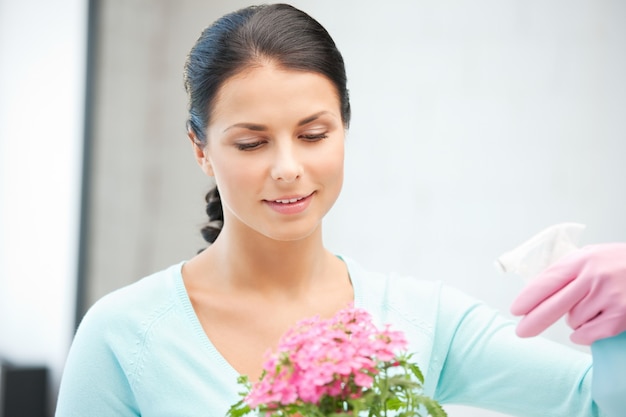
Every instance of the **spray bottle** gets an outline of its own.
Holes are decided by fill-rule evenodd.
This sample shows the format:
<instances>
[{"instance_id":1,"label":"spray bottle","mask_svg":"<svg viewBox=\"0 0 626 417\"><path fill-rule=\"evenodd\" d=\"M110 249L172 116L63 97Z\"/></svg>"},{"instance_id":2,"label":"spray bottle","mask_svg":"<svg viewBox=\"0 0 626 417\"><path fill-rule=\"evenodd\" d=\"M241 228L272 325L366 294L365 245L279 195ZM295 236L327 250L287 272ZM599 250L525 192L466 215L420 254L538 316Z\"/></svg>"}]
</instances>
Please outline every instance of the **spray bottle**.
<instances>
[{"instance_id":1,"label":"spray bottle","mask_svg":"<svg viewBox=\"0 0 626 417\"><path fill-rule=\"evenodd\" d=\"M563 256L577 248L577 244L585 226L577 223L561 223L547 228L518 247L501 255L496 261L496 265L501 271L516 273L528 282L553 263ZM616 336L598 340L592 343L591 347L593 362L592 397L607 417L626 417L626 331Z\"/></svg>"}]
</instances>

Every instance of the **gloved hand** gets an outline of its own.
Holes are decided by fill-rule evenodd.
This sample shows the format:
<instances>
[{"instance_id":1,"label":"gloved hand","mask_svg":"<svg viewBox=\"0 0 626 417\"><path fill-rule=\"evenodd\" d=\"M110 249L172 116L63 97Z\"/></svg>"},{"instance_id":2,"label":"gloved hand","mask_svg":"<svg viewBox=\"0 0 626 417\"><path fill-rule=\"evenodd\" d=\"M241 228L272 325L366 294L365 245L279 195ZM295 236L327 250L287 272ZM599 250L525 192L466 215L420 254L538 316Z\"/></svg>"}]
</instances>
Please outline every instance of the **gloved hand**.
<instances>
[{"instance_id":1,"label":"gloved hand","mask_svg":"<svg viewBox=\"0 0 626 417\"><path fill-rule=\"evenodd\" d=\"M543 271L521 291L514 301L510 309L512 314L525 316L518 324L516 331L520 337L536 336L567 313L567 323L574 331L570 338L575 343L589 345L596 340L614 336L626 330L626 243L612 243L588 246L568 254Z\"/></svg>"}]
</instances>

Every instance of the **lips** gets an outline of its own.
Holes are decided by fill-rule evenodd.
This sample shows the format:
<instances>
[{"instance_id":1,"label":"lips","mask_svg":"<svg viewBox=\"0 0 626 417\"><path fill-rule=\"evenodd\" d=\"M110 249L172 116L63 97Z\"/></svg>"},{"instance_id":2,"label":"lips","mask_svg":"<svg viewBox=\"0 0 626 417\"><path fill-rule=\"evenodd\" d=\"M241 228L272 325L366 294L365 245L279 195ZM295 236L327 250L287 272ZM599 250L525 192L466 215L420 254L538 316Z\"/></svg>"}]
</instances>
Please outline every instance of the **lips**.
<instances>
[{"instance_id":1,"label":"lips","mask_svg":"<svg viewBox=\"0 0 626 417\"><path fill-rule=\"evenodd\" d=\"M275 211L281 214L290 215L298 214L306 210L310 203L312 199L313 193L305 196L286 196L273 200L265 200L266 204Z\"/></svg>"}]
</instances>

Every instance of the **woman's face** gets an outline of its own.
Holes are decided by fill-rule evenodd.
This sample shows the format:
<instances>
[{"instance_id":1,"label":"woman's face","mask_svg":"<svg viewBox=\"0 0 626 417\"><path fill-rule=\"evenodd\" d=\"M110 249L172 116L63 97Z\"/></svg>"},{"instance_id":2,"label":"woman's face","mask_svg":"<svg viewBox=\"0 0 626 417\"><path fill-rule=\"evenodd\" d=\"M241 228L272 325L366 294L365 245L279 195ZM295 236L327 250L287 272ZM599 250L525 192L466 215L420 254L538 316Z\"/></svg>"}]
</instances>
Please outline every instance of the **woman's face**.
<instances>
[{"instance_id":1,"label":"woman's face","mask_svg":"<svg viewBox=\"0 0 626 417\"><path fill-rule=\"evenodd\" d=\"M337 199L343 182L344 144L345 131L341 116L339 99L334 85L325 77L316 73L280 69L268 63L233 76L219 89L207 133L207 145L199 159L204 171L215 178L221 196L224 213L224 233L231 227L247 232L253 231L274 239L286 241L301 239L318 230L322 219Z\"/></svg>"}]
</instances>

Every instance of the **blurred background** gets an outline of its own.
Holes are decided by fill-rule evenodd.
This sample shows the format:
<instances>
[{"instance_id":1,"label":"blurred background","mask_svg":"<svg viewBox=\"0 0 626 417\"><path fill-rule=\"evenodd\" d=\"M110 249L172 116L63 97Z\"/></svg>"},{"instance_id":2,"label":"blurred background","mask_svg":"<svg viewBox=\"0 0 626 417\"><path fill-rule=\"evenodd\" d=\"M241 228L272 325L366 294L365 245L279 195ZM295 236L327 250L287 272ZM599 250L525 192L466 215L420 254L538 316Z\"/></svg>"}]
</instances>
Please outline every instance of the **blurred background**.
<instances>
[{"instance_id":1,"label":"blurred background","mask_svg":"<svg viewBox=\"0 0 626 417\"><path fill-rule=\"evenodd\" d=\"M573 220L587 225L582 244L626 240L626 3L619 0L476 1L291 1L317 19L330 31L346 61L354 116L347 139L346 180L342 196L324 223L326 242L329 249L356 259L371 269L442 280L488 302L508 315L508 305L524 284L517 277L500 274L494 267L495 258L551 224ZM198 231L205 221L203 196L212 184L196 166L185 131L186 99L181 76L186 55L202 30L222 14L250 4L240 0L0 0L0 360L16 365L40 365L49 370L49 409L53 409L58 383L76 324L94 301L110 291L195 254L204 245ZM446 407L452 417L502 416L461 406ZM559 322L545 336L569 345L567 328Z\"/></svg>"}]
</instances>

